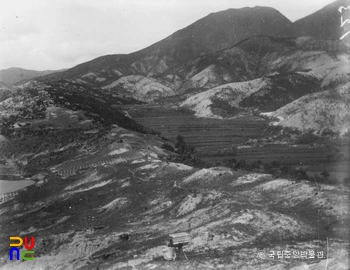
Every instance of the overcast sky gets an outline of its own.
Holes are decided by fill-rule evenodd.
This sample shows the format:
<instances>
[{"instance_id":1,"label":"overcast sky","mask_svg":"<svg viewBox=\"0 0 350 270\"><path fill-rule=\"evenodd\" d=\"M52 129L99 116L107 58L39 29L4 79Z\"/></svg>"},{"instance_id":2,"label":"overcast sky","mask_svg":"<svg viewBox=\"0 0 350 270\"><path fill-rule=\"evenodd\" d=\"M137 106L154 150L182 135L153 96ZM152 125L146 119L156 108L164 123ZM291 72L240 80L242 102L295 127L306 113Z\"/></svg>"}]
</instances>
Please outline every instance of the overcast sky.
<instances>
[{"instance_id":1,"label":"overcast sky","mask_svg":"<svg viewBox=\"0 0 350 270\"><path fill-rule=\"evenodd\" d=\"M299 19L314 12L333 1L329 0L296 0L292 1L276 0L98 0L0 0L0 69L12 67L40 70L68 68L102 55L133 52L150 45L185 27L210 13L232 8L263 6L274 7L292 21Z\"/></svg>"}]
</instances>

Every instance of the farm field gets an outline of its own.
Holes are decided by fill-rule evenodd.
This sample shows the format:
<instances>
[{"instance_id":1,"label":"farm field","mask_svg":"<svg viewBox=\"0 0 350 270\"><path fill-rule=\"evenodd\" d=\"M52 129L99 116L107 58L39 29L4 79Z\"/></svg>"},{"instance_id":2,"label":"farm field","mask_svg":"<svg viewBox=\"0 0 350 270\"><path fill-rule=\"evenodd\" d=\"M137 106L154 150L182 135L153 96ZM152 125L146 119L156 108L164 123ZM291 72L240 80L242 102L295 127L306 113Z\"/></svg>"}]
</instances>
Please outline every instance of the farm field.
<instances>
[{"instance_id":1,"label":"farm field","mask_svg":"<svg viewBox=\"0 0 350 270\"><path fill-rule=\"evenodd\" d=\"M264 163L270 163L276 161L284 164L307 165L314 165L327 163L330 159L330 153L337 152L346 152L347 150L340 146L318 145L313 145L307 144L299 145L283 142L267 142L261 139L276 136L276 128L270 126L268 120L259 116L243 116L232 119L221 119L199 118L195 117L191 111L182 108L170 107L155 105L124 105L119 108L128 112L131 117L138 123L157 132L162 136L167 138L171 141L175 143L177 134L183 136L186 142L190 145L194 146L203 160L212 165L228 159L244 160L247 162L252 162L260 160Z\"/></svg>"},{"instance_id":2,"label":"farm field","mask_svg":"<svg viewBox=\"0 0 350 270\"><path fill-rule=\"evenodd\" d=\"M303 166L306 172L309 176L313 176L315 174L319 174L326 170L330 175L330 178L335 178L341 180L342 180L349 177L350 174L349 161L347 160L343 161L335 162L331 162L319 165L311 166Z\"/></svg>"}]
</instances>

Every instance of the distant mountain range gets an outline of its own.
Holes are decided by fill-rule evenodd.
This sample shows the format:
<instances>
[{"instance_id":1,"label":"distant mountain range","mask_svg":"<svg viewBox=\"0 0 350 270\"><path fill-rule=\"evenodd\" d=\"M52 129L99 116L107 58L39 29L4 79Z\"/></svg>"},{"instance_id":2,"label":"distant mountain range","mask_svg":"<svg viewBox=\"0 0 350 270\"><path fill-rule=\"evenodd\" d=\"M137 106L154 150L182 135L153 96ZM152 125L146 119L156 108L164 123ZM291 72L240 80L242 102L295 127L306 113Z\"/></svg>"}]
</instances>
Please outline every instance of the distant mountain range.
<instances>
[{"instance_id":1,"label":"distant mountain range","mask_svg":"<svg viewBox=\"0 0 350 270\"><path fill-rule=\"evenodd\" d=\"M8 86L9 86L13 85L22 81L26 81L31 79L49 74L59 72L56 70L49 70L41 71L22 69L24 68L11 67L13 68L4 69L0 70L0 81L4 83Z\"/></svg>"}]
</instances>

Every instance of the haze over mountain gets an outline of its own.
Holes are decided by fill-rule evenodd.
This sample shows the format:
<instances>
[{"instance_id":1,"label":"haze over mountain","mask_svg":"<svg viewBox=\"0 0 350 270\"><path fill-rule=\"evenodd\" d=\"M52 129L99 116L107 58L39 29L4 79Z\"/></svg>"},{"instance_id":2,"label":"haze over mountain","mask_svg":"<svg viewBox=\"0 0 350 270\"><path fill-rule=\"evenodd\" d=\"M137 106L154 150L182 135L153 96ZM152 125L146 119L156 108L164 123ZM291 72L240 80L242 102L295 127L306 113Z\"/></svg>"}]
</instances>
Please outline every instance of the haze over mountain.
<instances>
[{"instance_id":1,"label":"haze over mountain","mask_svg":"<svg viewBox=\"0 0 350 270\"><path fill-rule=\"evenodd\" d=\"M47 70L43 71L29 70L21 68L15 67L11 67L11 68L0 70L0 81L1 81L8 85L12 85L19 82L32 79L41 76L57 72L57 70Z\"/></svg>"}]
</instances>

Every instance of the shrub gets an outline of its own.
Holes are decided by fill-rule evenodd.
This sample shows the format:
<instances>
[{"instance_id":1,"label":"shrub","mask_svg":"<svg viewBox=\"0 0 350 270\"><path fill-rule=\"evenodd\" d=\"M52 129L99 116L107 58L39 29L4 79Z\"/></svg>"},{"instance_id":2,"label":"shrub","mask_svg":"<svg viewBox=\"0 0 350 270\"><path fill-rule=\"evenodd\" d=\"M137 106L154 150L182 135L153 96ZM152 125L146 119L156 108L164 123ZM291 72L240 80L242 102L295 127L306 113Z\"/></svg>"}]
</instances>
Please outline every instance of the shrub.
<instances>
[{"instance_id":1,"label":"shrub","mask_svg":"<svg viewBox=\"0 0 350 270\"><path fill-rule=\"evenodd\" d=\"M321 173L321 174L324 178L328 178L330 175L326 170Z\"/></svg>"},{"instance_id":2,"label":"shrub","mask_svg":"<svg viewBox=\"0 0 350 270\"><path fill-rule=\"evenodd\" d=\"M204 167L205 163L197 154L194 147L190 145L187 145L185 141L184 142L184 137L180 135L176 136L177 142L175 145L177 154L179 155L169 157L170 161L176 162L183 163L187 165L198 167Z\"/></svg>"},{"instance_id":3,"label":"shrub","mask_svg":"<svg viewBox=\"0 0 350 270\"><path fill-rule=\"evenodd\" d=\"M177 135L176 140L177 138L177 141L175 145L175 148L179 149L178 150L178 152L182 152L185 151L188 146L187 145L184 140L184 137L180 135Z\"/></svg>"},{"instance_id":4,"label":"shrub","mask_svg":"<svg viewBox=\"0 0 350 270\"><path fill-rule=\"evenodd\" d=\"M319 143L323 143L324 140L318 136L315 135L311 132L306 132L308 133L303 133L296 141L297 144L306 144Z\"/></svg>"},{"instance_id":5,"label":"shrub","mask_svg":"<svg viewBox=\"0 0 350 270\"><path fill-rule=\"evenodd\" d=\"M223 117L230 117L238 114L238 113L242 110L234 106L231 106L228 101L221 99L217 97L213 97L215 98L211 98L212 103L210 106L214 114L216 114Z\"/></svg>"},{"instance_id":6,"label":"shrub","mask_svg":"<svg viewBox=\"0 0 350 270\"><path fill-rule=\"evenodd\" d=\"M161 146L161 148L171 152L174 152L175 151L174 147L167 143L163 143Z\"/></svg>"}]
</instances>

